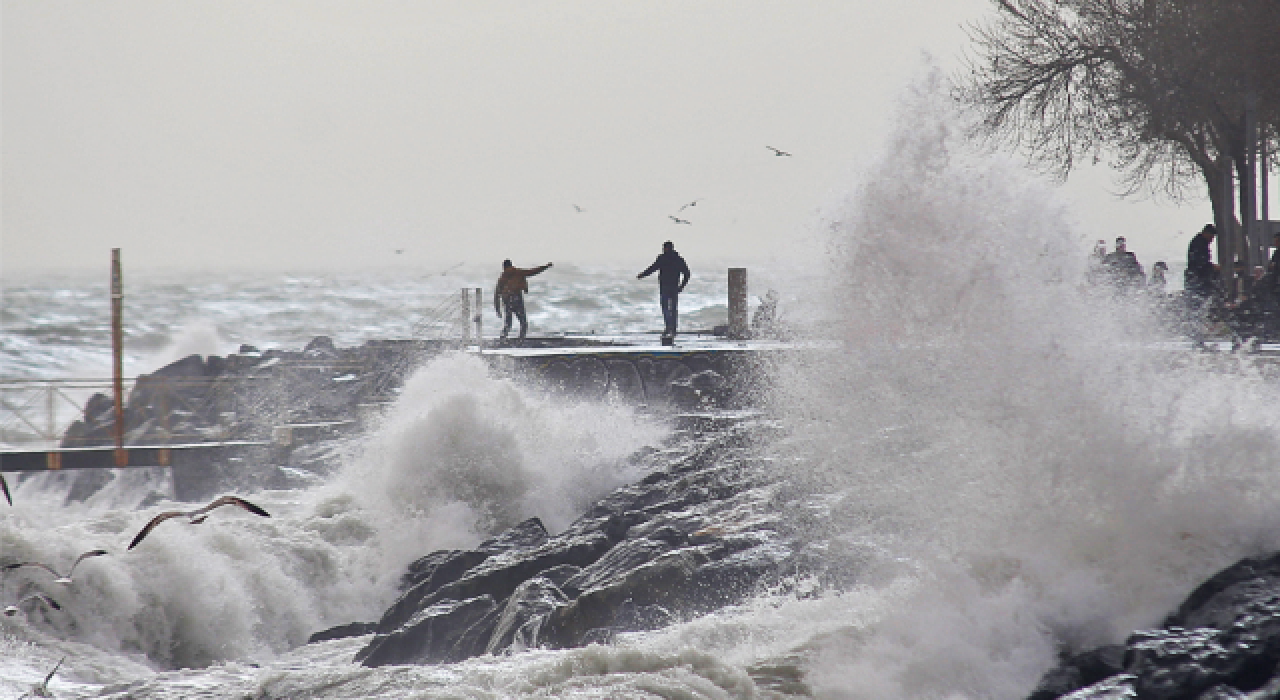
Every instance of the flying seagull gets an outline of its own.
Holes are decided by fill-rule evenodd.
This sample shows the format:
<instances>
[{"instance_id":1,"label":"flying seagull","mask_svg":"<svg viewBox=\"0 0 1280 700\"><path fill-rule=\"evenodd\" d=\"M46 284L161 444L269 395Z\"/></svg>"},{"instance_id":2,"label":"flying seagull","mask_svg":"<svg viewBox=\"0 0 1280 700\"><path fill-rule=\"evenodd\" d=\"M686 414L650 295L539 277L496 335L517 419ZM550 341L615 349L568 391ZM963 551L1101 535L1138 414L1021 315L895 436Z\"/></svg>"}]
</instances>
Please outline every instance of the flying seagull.
<instances>
[{"instance_id":1,"label":"flying seagull","mask_svg":"<svg viewBox=\"0 0 1280 700\"><path fill-rule=\"evenodd\" d=\"M138 533L127 548L131 550L141 542L153 529L166 520L177 517L187 517L190 524L200 524L207 518L209 513L219 507L226 505L234 505L254 514L264 517L270 517L269 513L257 506L241 498L234 496L224 496L197 510L188 512L176 511L169 511L158 514Z\"/></svg>"},{"instance_id":2,"label":"flying seagull","mask_svg":"<svg viewBox=\"0 0 1280 700\"><path fill-rule=\"evenodd\" d=\"M692 201L681 206L678 212L690 207L696 206L698 202L702 201L702 199L697 199Z\"/></svg>"},{"instance_id":3,"label":"flying seagull","mask_svg":"<svg viewBox=\"0 0 1280 700\"><path fill-rule=\"evenodd\" d=\"M43 682L32 687L31 694L33 697L48 698L54 697L48 689L48 685L66 658L65 655L49 673Z\"/></svg>"},{"instance_id":4,"label":"flying seagull","mask_svg":"<svg viewBox=\"0 0 1280 700\"><path fill-rule=\"evenodd\" d=\"M4 497L10 506L12 506L12 501L10 492L7 483L4 478L2 473L0 476L0 490L3 490Z\"/></svg>"},{"instance_id":5,"label":"flying seagull","mask_svg":"<svg viewBox=\"0 0 1280 700\"><path fill-rule=\"evenodd\" d=\"M393 252L398 255L404 253L404 249L397 249Z\"/></svg>"},{"instance_id":6,"label":"flying seagull","mask_svg":"<svg viewBox=\"0 0 1280 700\"><path fill-rule=\"evenodd\" d=\"M89 551L82 554L77 558L65 576L61 575L53 568L43 563L37 562L22 562L5 565L3 570L14 570L23 567L37 567L45 570L52 574L55 578L55 583L67 585L72 584L72 575L79 563L85 559L105 555L109 553L105 550L98 549Z\"/></svg>"},{"instance_id":7,"label":"flying seagull","mask_svg":"<svg viewBox=\"0 0 1280 700\"><path fill-rule=\"evenodd\" d=\"M773 151L775 156L781 156L790 157L792 154L778 149L771 146L764 146L769 150Z\"/></svg>"},{"instance_id":8,"label":"flying seagull","mask_svg":"<svg viewBox=\"0 0 1280 700\"><path fill-rule=\"evenodd\" d=\"M676 216L669 215L669 218L673 220L677 224L682 224L691 225L692 222L687 220L675 217Z\"/></svg>"},{"instance_id":9,"label":"flying seagull","mask_svg":"<svg viewBox=\"0 0 1280 700\"><path fill-rule=\"evenodd\" d=\"M31 600L38 600L43 602L54 610L62 610L61 606L51 597L43 593L33 593L21 599L16 603L11 605L6 606L3 610L3 615L11 617L15 615L19 612L19 607Z\"/></svg>"},{"instance_id":10,"label":"flying seagull","mask_svg":"<svg viewBox=\"0 0 1280 700\"><path fill-rule=\"evenodd\" d=\"M577 204L573 204L574 210L578 213L583 213L587 210L585 210L578 205Z\"/></svg>"}]
</instances>

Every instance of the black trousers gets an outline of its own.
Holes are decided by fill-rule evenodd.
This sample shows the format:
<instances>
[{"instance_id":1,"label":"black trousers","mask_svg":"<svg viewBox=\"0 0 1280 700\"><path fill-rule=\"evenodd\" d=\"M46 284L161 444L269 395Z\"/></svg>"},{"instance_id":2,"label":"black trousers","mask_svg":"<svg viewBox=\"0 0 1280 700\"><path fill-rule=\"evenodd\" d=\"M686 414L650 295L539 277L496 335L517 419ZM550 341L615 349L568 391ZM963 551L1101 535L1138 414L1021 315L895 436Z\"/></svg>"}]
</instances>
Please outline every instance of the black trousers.
<instances>
[{"instance_id":1,"label":"black trousers","mask_svg":"<svg viewBox=\"0 0 1280 700\"><path fill-rule=\"evenodd\" d=\"M527 317L522 294L517 294L508 296L502 298L504 309L504 323L500 338L507 339L512 323L513 314L519 321L520 325L519 338L521 339L525 338L527 330Z\"/></svg>"},{"instance_id":2,"label":"black trousers","mask_svg":"<svg viewBox=\"0 0 1280 700\"><path fill-rule=\"evenodd\" d=\"M660 304L662 309L665 326L665 335L672 336L676 335L678 324L678 297L679 291L675 289L662 289L660 292Z\"/></svg>"}]
</instances>

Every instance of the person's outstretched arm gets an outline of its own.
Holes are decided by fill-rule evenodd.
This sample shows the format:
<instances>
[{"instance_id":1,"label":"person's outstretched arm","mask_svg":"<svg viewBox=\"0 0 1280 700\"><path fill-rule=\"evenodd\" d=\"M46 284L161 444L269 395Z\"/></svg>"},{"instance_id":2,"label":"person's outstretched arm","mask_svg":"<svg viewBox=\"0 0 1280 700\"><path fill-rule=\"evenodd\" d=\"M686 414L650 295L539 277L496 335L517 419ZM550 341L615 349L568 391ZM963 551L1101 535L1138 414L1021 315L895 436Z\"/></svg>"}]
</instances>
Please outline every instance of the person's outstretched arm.
<instances>
[{"instance_id":1,"label":"person's outstretched arm","mask_svg":"<svg viewBox=\"0 0 1280 700\"><path fill-rule=\"evenodd\" d=\"M659 265L660 258L645 270L637 275L637 279L642 279L648 276L658 269Z\"/></svg>"},{"instance_id":2,"label":"person's outstretched arm","mask_svg":"<svg viewBox=\"0 0 1280 700\"><path fill-rule=\"evenodd\" d=\"M554 265L550 262L545 265L533 268L526 273L526 277L535 275L539 274Z\"/></svg>"}]
</instances>

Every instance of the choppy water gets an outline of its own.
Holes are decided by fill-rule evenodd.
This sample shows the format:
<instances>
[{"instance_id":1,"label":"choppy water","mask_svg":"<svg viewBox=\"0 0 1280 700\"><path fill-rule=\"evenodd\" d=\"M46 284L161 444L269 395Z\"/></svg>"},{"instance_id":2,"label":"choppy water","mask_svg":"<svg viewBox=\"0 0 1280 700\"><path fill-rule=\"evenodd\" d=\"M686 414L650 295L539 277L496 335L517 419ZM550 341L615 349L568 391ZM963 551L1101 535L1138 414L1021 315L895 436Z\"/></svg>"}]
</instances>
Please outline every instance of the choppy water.
<instances>
[{"instance_id":1,"label":"choppy water","mask_svg":"<svg viewBox=\"0 0 1280 700\"><path fill-rule=\"evenodd\" d=\"M818 225L831 236L831 277L823 295L776 284L791 301L814 300L810 315L840 320L803 361L783 368L773 405L789 436L769 449L796 510L783 513L802 534L804 546L838 564L835 580L796 581L785 593L764 592L746 604L604 646L483 658L445 666L366 669L349 663L361 639L297 647L307 634L330 625L375 618L390 600L404 564L428 550L478 542L485 514L538 515L560 528L592 498L637 477L622 457L667 435L665 425L626 406L559 401L488 376L474 359L448 357L418 371L381 427L350 446L344 469L310 489L253 494L273 519L227 514L201 528L173 527L126 554L121 545L160 505L135 508L164 479L143 473L120 480L82 505L64 506L58 489L33 479L16 488L14 508L0 507L2 556L68 561L84 549L108 545L114 554L87 562L72 589L60 591L66 611L0 618L0 693L17 696L67 655L53 688L59 697L552 697L755 698L795 692L835 698L1023 698L1059 651L1115 640L1162 617L1197 582L1234 558L1280 545L1280 389L1243 360L1197 356L1157 343L1141 306L1116 307L1081 291L1086 238L1072 231L1052 189L1013 163L967 147L938 86L924 82L907 95L910 128L886 145L887 158ZM345 344L411 333L414 307L438 284L441 296L467 281L304 277L167 284L131 295L130 320L136 369L203 326L219 351L240 342L293 347L322 332ZM44 377L104 367L102 287L46 279L8 289L5 305L5 370ZM535 290L534 328L615 331L653 327L651 289L618 284L616 273L581 270ZM686 308L713 320L720 293L696 280ZM0 582L8 599L35 576L9 574ZM459 485L457 461L485 466Z\"/></svg>"}]
</instances>

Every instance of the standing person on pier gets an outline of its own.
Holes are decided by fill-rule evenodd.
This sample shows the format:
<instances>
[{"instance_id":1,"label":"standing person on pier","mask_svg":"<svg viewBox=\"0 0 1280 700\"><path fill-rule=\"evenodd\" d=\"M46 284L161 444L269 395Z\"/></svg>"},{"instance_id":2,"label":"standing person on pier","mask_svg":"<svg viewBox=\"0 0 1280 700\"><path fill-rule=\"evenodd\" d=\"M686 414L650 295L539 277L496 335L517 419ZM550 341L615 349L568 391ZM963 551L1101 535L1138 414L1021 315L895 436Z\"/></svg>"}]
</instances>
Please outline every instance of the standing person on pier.
<instances>
[{"instance_id":1,"label":"standing person on pier","mask_svg":"<svg viewBox=\"0 0 1280 700\"><path fill-rule=\"evenodd\" d=\"M538 274L553 266L550 262L542 266L528 269L515 267L510 259L503 260L503 270L495 286L494 295L494 308L499 317L504 319L504 325L500 337L504 341L508 336L512 323L513 315L518 318L520 324L519 339L525 339L527 330L527 318L522 293L529 291L527 278Z\"/></svg>"},{"instance_id":2,"label":"standing person on pier","mask_svg":"<svg viewBox=\"0 0 1280 700\"><path fill-rule=\"evenodd\" d=\"M675 251L673 242L668 241L663 243L663 251L649 268L637 275L637 279L643 279L655 271L659 271L660 301L665 324L664 339L672 339L676 335L678 323L678 294L682 292L691 277L690 271L684 259Z\"/></svg>"}]
</instances>

